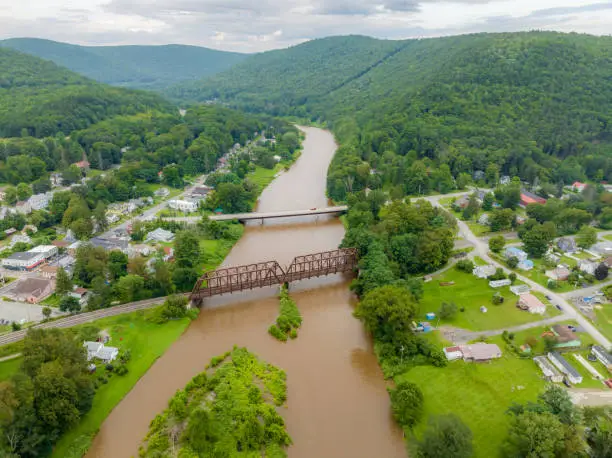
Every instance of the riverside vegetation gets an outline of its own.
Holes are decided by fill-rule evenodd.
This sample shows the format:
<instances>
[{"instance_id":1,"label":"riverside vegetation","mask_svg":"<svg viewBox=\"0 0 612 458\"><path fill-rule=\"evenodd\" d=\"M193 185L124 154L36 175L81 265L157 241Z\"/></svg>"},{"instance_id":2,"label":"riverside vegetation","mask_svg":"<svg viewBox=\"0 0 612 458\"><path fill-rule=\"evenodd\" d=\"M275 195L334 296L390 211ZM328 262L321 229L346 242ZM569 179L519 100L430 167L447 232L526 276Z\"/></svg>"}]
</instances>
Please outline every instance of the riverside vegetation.
<instances>
[{"instance_id":1,"label":"riverside vegetation","mask_svg":"<svg viewBox=\"0 0 612 458\"><path fill-rule=\"evenodd\" d=\"M280 290L280 295L279 299L280 305L280 311L275 323L268 328L268 333L278 340L286 342L289 337L293 339L297 338L297 330L301 325L302 321L302 317L298 308L294 300L290 297L287 286L283 285Z\"/></svg>"},{"instance_id":2,"label":"riverside vegetation","mask_svg":"<svg viewBox=\"0 0 612 458\"><path fill-rule=\"evenodd\" d=\"M183 390L179 390L169 402L167 409L153 420L149 431L140 450L140 456L144 458L178 456L187 458L204 456L287 457L286 449L291 443L291 439L285 429L284 421L275 408L284 404L287 396L286 376L283 371L262 361L244 348L235 348L225 354L212 359L206 370L192 379Z\"/></svg>"}]
</instances>

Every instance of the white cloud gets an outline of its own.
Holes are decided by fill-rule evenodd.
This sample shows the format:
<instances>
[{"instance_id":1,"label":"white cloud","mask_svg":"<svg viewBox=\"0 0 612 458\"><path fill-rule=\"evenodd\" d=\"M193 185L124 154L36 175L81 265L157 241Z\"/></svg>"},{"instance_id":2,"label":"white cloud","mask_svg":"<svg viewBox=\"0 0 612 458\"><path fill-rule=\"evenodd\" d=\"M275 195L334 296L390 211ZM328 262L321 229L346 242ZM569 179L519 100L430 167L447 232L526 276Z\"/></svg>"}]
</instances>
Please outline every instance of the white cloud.
<instances>
[{"instance_id":1,"label":"white cloud","mask_svg":"<svg viewBox=\"0 0 612 458\"><path fill-rule=\"evenodd\" d=\"M612 2L597 0L270 0L259 2L248 0L30 0L26 2L0 0L0 38L31 36L91 45L184 43L238 51L251 52L284 47L322 36L346 34L361 34L384 38L426 37L483 31L505 31L539 29L609 34L612 29Z\"/></svg>"}]
</instances>

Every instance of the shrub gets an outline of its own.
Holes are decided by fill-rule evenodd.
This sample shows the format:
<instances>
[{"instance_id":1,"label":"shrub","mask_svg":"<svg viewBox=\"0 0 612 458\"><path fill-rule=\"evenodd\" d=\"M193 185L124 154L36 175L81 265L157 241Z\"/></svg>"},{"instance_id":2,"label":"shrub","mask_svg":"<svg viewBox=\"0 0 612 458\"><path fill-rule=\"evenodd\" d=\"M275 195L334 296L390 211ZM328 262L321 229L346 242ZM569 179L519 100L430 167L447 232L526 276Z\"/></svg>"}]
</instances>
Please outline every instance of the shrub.
<instances>
[{"instance_id":1,"label":"shrub","mask_svg":"<svg viewBox=\"0 0 612 458\"><path fill-rule=\"evenodd\" d=\"M439 317L443 319L450 319L456 315L458 308L456 304L451 302L452 303L443 302L438 312Z\"/></svg>"},{"instance_id":2,"label":"shrub","mask_svg":"<svg viewBox=\"0 0 612 458\"><path fill-rule=\"evenodd\" d=\"M499 293L495 293L492 298L492 303L495 305L499 305L503 304L504 301L504 297L500 294Z\"/></svg>"},{"instance_id":3,"label":"shrub","mask_svg":"<svg viewBox=\"0 0 612 458\"><path fill-rule=\"evenodd\" d=\"M472 273L472 272L474 268L474 264L471 260L467 259L457 261L456 266L457 270L459 270L468 273Z\"/></svg>"},{"instance_id":4,"label":"shrub","mask_svg":"<svg viewBox=\"0 0 612 458\"><path fill-rule=\"evenodd\" d=\"M268 333L272 336L278 340L283 341L287 341L287 334L281 331L281 330L275 323L268 328Z\"/></svg>"},{"instance_id":5,"label":"shrub","mask_svg":"<svg viewBox=\"0 0 612 458\"><path fill-rule=\"evenodd\" d=\"M509 257L506 262L509 268L510 267L512 269L516 268L518 266L519 262L518 258L514 257Z\"/></svg>"},{"instance_id":6,"label":"shrub","mask_svg":"<svg viewBox=\"0 0 612 458\"><path fill-rule=\"evenodd\" d=\"M122 376L128 373L128 368L124 365L122 364L115 369L115 373L120 376Z\"/></svg>"},{"instance_id":7,"label":"shrub","mask_svg":"<svg viewBox=\"0 0 612 458\"><path fill-rule=\"evenodd\" d=\"M111 372L114 370L114 365L110 363L108 363L105 367L106 371Z\"/></svg>"},{"instance_id":8,"label":"shrub","mask_svg":"<svg viewBox=\"0 0 612 458\"><path fill-rule=\"evenodd\" d=\"M497 268L495 273L487 278L489 280L493 280L493 281L506 279L507 278L505 273L503 269L501 268Z\"/></svg>"},{"instance_id":9,"label":"shrub","mask_svg":"<svg viewBox=\"0 0 612 458\"><path fill-rule=\"evenodd\" d=\"M517 278L517 274L513 272L511 272L508 276L508 278L511 282L513 285Z\"/></svg>"},{"instance_id":10,"label":"shrub","mask_svg":"<svg viewBox=\"0 0 612 458\"><path fill-rule=\"evenodd\" d=\"M17 331L21 330L22 327L20 326L22 325L17 322L12 322L11 325L12 331Z\"/></svg>"},{"instance_id":11,"label":"shrub","mask_svg":"<svg viewBox=\"0 0 612 458\"><path fill-rule=\"evenodd\" d=\"M420 421L423 414L423 406L424 400L423 393L416 384L408 382L400 382L395 389L388 389L391 401L393 415L396 421L403 427L407 427L411 428Z\"/></svg>"},{"instance_id":12,"label":"shrub","mask_svg":"<svg viewBox=\"0 0 612 458\"><path fill-rule=\"evenodd\" d=\"M293 339L297 338L297 330L295 329L291 329L290 334L289 332L289 336L292 340Z\"/></svg>"}]
</instances>

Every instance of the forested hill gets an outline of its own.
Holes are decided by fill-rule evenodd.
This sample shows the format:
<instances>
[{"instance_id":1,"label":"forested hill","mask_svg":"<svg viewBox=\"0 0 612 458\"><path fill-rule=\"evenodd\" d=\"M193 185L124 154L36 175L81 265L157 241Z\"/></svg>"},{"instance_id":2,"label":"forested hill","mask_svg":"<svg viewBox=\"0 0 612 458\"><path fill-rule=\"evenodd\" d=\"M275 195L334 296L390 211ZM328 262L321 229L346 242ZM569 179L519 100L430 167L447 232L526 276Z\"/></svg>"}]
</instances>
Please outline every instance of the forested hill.
<instances>
[{"instance_id":1,"label":"forested hill","mask_svg":"<svg viewBox=\"0 0 612 458\"><path fill-rule=\"evenodd\" d=\"M200 79L224 71L248 56L238 53L219 51L202 47L181 45L149 46L81 46L47 40L30 38L16 38L0 41L0 46L7 47L45 59L50 60L73 71L103 83L133 88L150 89L160 89L189 79Z\"/></svg>"},{"instance_id":2,"label":"forested hill","mask_svg":"<svg viewBox=\"0 0 612 458\"><path fill-rule=\"evenodd\" d=\"M347 175L353 176L355 189L370 185L376 175L361 179L356 167L384 170L382 183L403 186L409 169L415 161L423 160L426 170L447 163L455 179L462 173L482 172L492 162L501 174L558 184L598 176L612 180L612 125L612 38L548 32L481 34L423 40L383 41L358 37L333 38L313 41L282 51L269 52L243 62L229 71L199 83L181 86L170 91L170 95L202 100L215 99L233 106L259 111L323 118L330 122L343 145L352 145L349 159L342 150L331 170L329 191L332 196L342 199Z\"/></svg>"},{"instance_id":3,"label":"forested hill","mask_svg":"<svg viewBox=\"0 0 612 458\"><path fill-rule=\"evenodd\" d=\"M361 36L348 36L318 39L286 49L266 52L250 57L227 71L205 80L183 83L167 90L166 94L174 98L193 101L205 101L217 98L234 106L274 114L292 112L304 113L303 105L311 100L331 92L363 74L380 63L403 47L404 43L400 42L379 40Z\"/></svg>"},{"instance_id":4,"label":"forested hill","mask_svg":"<svg viewBox=\"0 0 612 458\"><path fill-rule=\"evenodd\" d=\"M66 134L74 130L81 129L111 116L122 114L133 114L153 109L165 111L173 110L171 105L160 96L152 93L116 88L100 84L81 76L50 62L5 48L0 48L0 137L12 137L26 135L42 137L62 132Z\"/></svg>"}]
</instances>

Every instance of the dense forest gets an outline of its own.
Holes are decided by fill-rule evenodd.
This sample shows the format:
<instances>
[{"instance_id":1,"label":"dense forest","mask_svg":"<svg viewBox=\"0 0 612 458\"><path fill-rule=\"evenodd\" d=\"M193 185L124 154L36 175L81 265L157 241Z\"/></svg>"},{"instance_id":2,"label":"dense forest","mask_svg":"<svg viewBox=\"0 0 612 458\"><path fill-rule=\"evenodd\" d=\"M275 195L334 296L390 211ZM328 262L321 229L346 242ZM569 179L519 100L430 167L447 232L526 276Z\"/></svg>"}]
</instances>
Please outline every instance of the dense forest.
<instances>
[{"instance_id":1,"label":"dense forest","mask_svg":"<svg viewBox=\"0 0 612 458\"><path fill-rule=\"evenodd\" d=\"M158 89L192 79L204 78L228 69L249 55L215 50L202 47L182 45L148 46L81 46L41 39L27 38L15 38L0 41L0 47L5 47L45 59L102 83L140 89Z\"/></svg>"},{"instance_id":2,"label":"dense forest","mask_svg":"<svg viewBox=\"0 0 612 458\"><path fill-rule=\"evenodd\" d=\"M343 201L347 192L380 186L399 186L408 194L427 193L430 189L406 184L412 166L428 171L446 164L455 180L463 173L484 172L491 163L501 175L519 176L526 181L565 183L585 179L612 179L612 162L609 158L611 134L609 107L612 100L612 38L547 32L483 34L425 40L383 41L360 37L338 37L312 41L287 50L264 53L256 59L248 59L227 72L198 83L183 84L168 91L170 96L217 101L241 108L326 120L333 128L343 147L330 172L329 195Z\"/></svg>"},{"instance_id":3,"label":"dense forest","mask_svg":"<svg viewBox=\"0 0 612 458\"><path fill-rule=\"evenodd\" d=\"M174 110L170 104L159 96L152 93L115 88L100 84L69 71L50 62L5 48L0 48L0 137L34 136L39 137L54 135L60 132L67 134L78 129L83 129L95 123L112 116L122 114L133 114L150 110L158 110L169 111Z\"/></svg>"}]
</instances>

